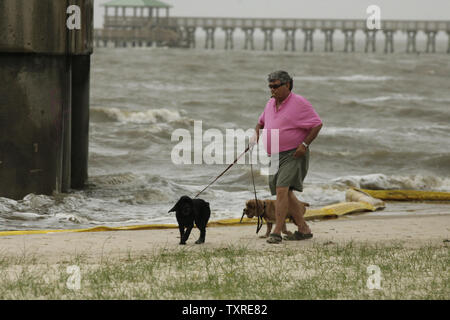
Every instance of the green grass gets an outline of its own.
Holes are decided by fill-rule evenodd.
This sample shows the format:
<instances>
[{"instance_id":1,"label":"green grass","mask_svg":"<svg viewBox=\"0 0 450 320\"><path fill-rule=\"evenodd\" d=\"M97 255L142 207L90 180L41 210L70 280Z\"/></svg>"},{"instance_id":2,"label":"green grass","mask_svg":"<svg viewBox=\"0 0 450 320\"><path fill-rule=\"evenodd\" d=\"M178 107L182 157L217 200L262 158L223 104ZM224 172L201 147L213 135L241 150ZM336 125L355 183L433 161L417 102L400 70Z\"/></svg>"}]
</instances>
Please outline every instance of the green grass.
<instances>
[{"instance_id":1,"label":"green grass","mask_svg":"<svg viewBox=\"0 0 450 320\"><path fill-rule=\"evenodd\" d=\"M449 248L444 245L425 245L419 248L409 248L399 244L379 245L348 242L344 244L324 244L314 243L309 246L295 247L274 246L268 251L257 251L247 247L227 247L211 250L186 247L173 250L164 249L145 256L134 256L130 251L125 259L109 259L103 256L98 263L79 255L68 261L53 265L38 263L34 257L10 257L0 254L0 299L450 299ZM366 269L370 265L377 265L381 271L381 289L369 290L366 284L369 276ZM67 266L77 265L81 272L80 290L70 290L65 283L71 275L67 273Z\"/></svg>"}]
</instances>

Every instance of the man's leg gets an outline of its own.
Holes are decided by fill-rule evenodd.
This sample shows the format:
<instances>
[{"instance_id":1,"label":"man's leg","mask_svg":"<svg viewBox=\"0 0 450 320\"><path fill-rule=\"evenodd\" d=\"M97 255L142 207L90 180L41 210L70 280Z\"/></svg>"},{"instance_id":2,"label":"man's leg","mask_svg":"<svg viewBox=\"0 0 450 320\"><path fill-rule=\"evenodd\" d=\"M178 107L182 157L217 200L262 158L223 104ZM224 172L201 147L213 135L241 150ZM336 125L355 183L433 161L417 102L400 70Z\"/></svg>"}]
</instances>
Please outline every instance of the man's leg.
<instances>
[{"instance_id":1,"label":"man's leg","mask_svg":"<svg viewBox=\"0 0 450 320\"><path fill-rule=\"evenodd\" d=\"M293 217L298 227L298 231L304 234L310 234L311 232L310 228L309 227L304 219L304 215L306 211L306 209L304 205L299 201L292 190L289 190L288 195L288 200L289 211Z\"/></svg>"},{"instance_id":2,"label":"man's leg","mask_svg":"<svg viewBox=\"0 0 450 320\"><path fill-rule=\"evenodd\" d=\"M288 192L289 194L289 187L277 187L276 190L276 223L275 228L273 232L275 234L281 235L281 232L286 219L289 203Z\"/></svg>"}]
</instances>

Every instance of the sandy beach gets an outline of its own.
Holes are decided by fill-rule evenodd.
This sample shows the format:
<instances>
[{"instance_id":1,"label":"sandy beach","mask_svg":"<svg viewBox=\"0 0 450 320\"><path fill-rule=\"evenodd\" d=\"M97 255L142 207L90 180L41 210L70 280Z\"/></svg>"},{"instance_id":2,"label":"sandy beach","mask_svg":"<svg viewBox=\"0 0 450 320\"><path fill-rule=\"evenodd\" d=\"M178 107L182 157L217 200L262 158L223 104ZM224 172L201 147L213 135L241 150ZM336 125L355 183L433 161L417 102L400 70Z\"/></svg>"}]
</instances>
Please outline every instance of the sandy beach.
<instances>
[{"instance_id":1,"label":"sandy beach","mask_svg":"<svg viewBox=\"0 0 450 320\"><path fill-rule=\"evenodd\" d=\"M194 244L200 233L195 227L186 245L179 245L179 232L177 228L163 229L90 232L56 232L44 234L8 235L0 236L0 299L154 299L158 300L197 299L270 299L448 299L448 256L450 233L450 216L447 205L414 204L415 208L421 207L418 213L402 204L403 212L395 204L385 211L348 215L333 219L308 221L314 235L313 239L301 241L284 241L280 244L270 244L260 237L267 230L265 225L257 236L255 224L207 227L206 243L201 245ZM373 265L378 268L381 278L373 278L367 268ZM381 286L376 291L366 283L380 279ZM294 226L289 223L287 228L293 232ZM393 210L398 214L391 215Z\"/></svg>"},{"instance_id":2,"label":"sandy beach","mask_svg":"<svg viewBox=\"0 0 450 320\"><path fill-rule=\"evenodd\" d=\"M302 241L285 241L281 244L273 245L258 237L265 233L266 225L256 236L256 225L217 227L211 227L207 229L206 243L202 245L193 244L199 235L199 231L194 228L186 246L179 246L179 233L177 229L76 233L63 233L9 236L0 237L0 246L2 255L19 257L23 256L32 257L42 262L49 263L63 262L79 255L90 260L121 258L149 255L162 249L175 250L183 247L190 250L213 249L231 246L244 246L250 249L267 251L279 247L295 247L311 245L315 243L324 244L333 244L353 242L360 243L381 243L398 242L408 247L419 247L426 244L444 244L450 237L450 215L444 212L424 215L419 214L400 216L372 216L368 215L346 216L335 219L308 222L314 234L313 239ZM290 223L287 228L294 231L294 226Z\"/></svg>"}]
</instances>

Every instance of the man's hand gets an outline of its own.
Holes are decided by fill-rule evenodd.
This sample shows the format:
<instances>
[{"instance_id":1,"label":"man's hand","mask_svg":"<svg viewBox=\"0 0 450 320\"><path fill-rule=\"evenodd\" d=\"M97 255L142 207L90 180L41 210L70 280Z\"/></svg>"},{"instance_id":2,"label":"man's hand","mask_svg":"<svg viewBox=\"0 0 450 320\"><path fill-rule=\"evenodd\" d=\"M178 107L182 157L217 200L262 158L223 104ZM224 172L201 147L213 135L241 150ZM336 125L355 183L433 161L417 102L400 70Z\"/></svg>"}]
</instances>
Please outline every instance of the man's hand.
<instances>
[{"instance_id":1,"label":"man's hand","mask_svg":"<svg viewBox=\"0 0 450 320\"><path fill-rule=\"evenodd\" d=\"M258 124L257 124L255 128L255 132L253 136L250 138L249 143L250 150L252 150L255 145L258 144L260 133L260 129L264 128L263 127L262 125Z\"/></svg>"},{"instance_id":2,"label":"man's hand","mask_svg":"<svg viewBox=\"0 0 450 320\"><path fill-rule=\"evenodd\" d=\"M254 146L258 143L259 138L256 134L256 133L250 138L249 143L250 150L252 150Z\"/></svg>"},{"instance_id":3,"label":"man's hand","mask_svg":"<svg viewBox=\"0 0 450 320\"><path fill-rule=\"evenodd\" d=\"M301 158L305 154L307 150L305 146L302 144L300 144L298 148L296 150L293 156L296 158Z\"/></svg>"}]
</instances>

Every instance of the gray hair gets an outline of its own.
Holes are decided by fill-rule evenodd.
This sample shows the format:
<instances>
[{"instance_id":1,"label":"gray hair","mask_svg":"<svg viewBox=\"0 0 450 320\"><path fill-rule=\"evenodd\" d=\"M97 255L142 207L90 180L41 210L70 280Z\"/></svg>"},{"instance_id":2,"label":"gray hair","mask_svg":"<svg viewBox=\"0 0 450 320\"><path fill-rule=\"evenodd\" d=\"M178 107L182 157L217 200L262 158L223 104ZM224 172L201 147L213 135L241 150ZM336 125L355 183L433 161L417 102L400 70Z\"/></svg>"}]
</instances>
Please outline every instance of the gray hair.
<instances>
[{"instance_id":1,"label":"gray hair","mask_svg":"<svg viewBox=\"0 0 450 320\"><path fill-rule=\"evenodd\" d=\"M270 73L268 76L268 81L271 82L278 80L280 80L281 83L286 83L290 82L291 78L289 74L285 71L277 71Z\"/></svg>"},{"instance_id":2,"label":"gray hair","mask_svg":"<svg viewBox=\"0 0 450 320\"><path fill-rule=\"evenodd\" d=\"M292 90L293 86L293 80L289 74L285 71L279 70L281 71L276 71L269 74L268 77L268 82L272 82L278 80L283 84L288 83L290 84L290 90Z\"/></svg>"}]
</instances>

